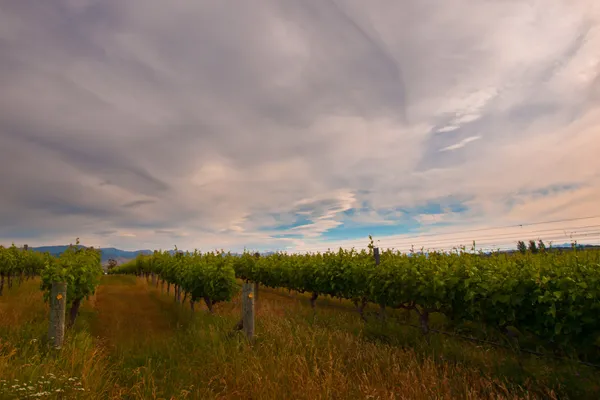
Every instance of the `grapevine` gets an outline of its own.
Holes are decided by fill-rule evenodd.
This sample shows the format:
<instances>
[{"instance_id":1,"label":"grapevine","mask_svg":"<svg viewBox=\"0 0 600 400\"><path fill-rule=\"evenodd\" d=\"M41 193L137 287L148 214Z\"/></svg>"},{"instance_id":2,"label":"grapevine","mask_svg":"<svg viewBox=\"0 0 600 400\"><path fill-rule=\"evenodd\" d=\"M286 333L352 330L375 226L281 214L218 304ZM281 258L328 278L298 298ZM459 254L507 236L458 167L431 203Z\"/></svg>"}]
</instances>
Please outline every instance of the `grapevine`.
<instances>
[{"instance_id":1,"label":"grapevine","mask_svg":"<svg viewBox=\"0 0 600 400\"><path fill-rule=\"evenodd\" d=\"M50 256L49 255L33 251L26 248L17 248L14 244L8 248L0 246L0 295L2 295L5 285L11 289L15 278L19 285L24 279L28 279L40 274Z\"/></svg>"},{"instance_id":2,"label":"grapevine","mask_svg":"<svg viewBox=\"0 0 600 400\"><path fill-rule=\"evenodd\" d=\"M311 301L322 295L352 300L361 313L366 301L385 307L414 310L420 317L422 329L427 333L429 314L433 312L443 313L452 322L472 321L504 331L510 326L533 335L554 346L591 346L598 349L600 333L600 251L572 252L561 254L547 252L535 254L474 254L463 251L456 253L403 254L390 251L382 252L380 264L376 266L372 251L341 250L307 255L292 255L278 253L256 259L248 253L234 258L237 276L270 287L312 293Z\"/></svg>"},{"instance_id":3,"label":"grapevine","mask_svg":"<svg viewBox=\"0 0 600 400\"><path fill-rule=\"evenodd\" d=\"M100 251L93 248L80 247L77 239L76 246L71 245L57 258L51 258L47 261L46 266L41 273L42 282L40 287L44 294L44 300L48 302L53 282L67 282L67 307L69 307L69 327L74 324L83 300L94 294L100 280L102 273L101 258Z\"/></svg>"},{"instance_id":4,"label":"grapevine","mask_svg":"<svg viewBox=\"0 0 600 400\"><path fill-rule=\"evenodd\" d=\"M196 301L203 300L212 313L214 305L220 302L231 300L238 289L235 279L234 261L231 256L221 253L180 252L176 251L174 255L166 251L157 251L150 255L140 255L133 261L111 269L110 274L134 274L151 279L156 286L160 280L167 283L167 294L172 284L174 288L174 299L179 302L183 302L189 297L192 310Z\"/></svg>"}]
</instances>

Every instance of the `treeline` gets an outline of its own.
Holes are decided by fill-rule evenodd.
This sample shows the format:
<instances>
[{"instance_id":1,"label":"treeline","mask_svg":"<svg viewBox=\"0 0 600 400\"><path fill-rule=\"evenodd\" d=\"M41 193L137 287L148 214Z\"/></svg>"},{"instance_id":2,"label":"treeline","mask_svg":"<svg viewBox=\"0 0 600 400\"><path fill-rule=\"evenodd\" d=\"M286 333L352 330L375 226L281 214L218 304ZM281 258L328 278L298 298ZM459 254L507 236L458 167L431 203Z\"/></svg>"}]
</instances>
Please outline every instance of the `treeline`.
<instances>
[{"instance_id":1,"label":"treeline","mask_svg":"<svg viewBox=\"0 0 600 400\"><path fill-rule=\"evenodd\" d=\"M534 254L548 252L556 252L561 253L567 251L575 250L592 249L600 249L600 246L588 245L580 245L575 241L571 243L569 247L562 246L558 247L553 247L552 244L546 245L543 240L539 239L538 240L518 241L517 244L517 251L523 254L529 252Z\"/></svg>"}]
</instances>

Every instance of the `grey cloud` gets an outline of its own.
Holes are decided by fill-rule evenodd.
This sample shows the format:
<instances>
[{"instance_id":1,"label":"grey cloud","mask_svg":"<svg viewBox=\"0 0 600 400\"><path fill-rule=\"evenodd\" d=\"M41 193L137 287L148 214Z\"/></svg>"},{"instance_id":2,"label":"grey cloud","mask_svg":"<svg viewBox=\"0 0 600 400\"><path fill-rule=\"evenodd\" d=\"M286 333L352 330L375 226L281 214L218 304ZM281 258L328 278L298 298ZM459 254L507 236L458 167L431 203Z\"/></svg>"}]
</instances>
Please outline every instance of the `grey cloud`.
<instances>
[{"instance_id":1,"label":"grey cloud","mask_svg":"<svg viewBox=\"0 0 600 400\"><path fill-rule=\"evenodd\" d=\"M109 236L114 235L118 233L116 230L102 230L94 232L92 232L96 235L101 236Z\"/></svg>"},{"instance_id":2,"label":"grey cloud","mask_svg":"<svg viewBox=\"0 0 600 400\"><path fill-rule=\"evenodd\" d=\"M40 197L32 199L31 198L22 205L30 209L38 210L42 210L50 215L53 215L59 217L67 215L74 215L89 216L95 218L105 218L109 216L112 216L113 210L109 210L71 203L65 202L64 199L54 199L47 197Z\"/></svg>"},{"instance_id":3,"label":"grey cloud","mask_svg":"<svg viewBox=\"0 0 600 400\"><path fill-rule=\"evenodd\" d=\"M18 132L16 139L26 141L29 148L36 146L56 153L61 160L68 163L81 170L86 171L99 177L112 176L112 184L134 189L140 193L147 194L168 190L168 184L153 176L140 166L132 164L127 157L126 151L100 145L90 145L81 140L74 140L70 141L53 139L46 136L38 137L28 136L23 132Z\"/></svg>"},{"instance_id":4,"label":"grey cloud","mask_svg":"<svg viewBox=\"0 0 600 400\"><path fill-rule=\"evenodd\" d=\"M130 202L123 205L123 208L133 208L142 206L144 205L153 204L156 202L153 200L139 200L131 202Z\"/></svg>"}]
</instances>

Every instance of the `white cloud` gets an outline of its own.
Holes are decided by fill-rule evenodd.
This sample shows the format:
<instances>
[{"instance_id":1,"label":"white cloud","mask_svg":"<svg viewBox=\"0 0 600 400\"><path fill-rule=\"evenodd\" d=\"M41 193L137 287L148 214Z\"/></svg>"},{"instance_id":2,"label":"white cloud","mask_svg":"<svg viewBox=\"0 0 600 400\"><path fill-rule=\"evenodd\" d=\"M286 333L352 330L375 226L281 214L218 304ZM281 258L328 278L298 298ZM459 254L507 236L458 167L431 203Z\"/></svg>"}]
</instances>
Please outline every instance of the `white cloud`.
<instances>
[{"instance_id":1,"label":"white cloud","mask_svg":"<svg viewBox=\"0 0 600 400\"><path fill-rule=\"evenodd\" d=\"M461 127L458 125L447 125L437 130L438 133L451 132L459 129Z\"/></svg>"},{"instance_id":2,"label":"white cloud","mask_svg":"<svg viewBox=\"0 0 600 400\"><path fill-rule=\"evenodd\" d=\"M481 138L481 136L471 136L466 138L455 144L448 146L444 148L440 149L441 152L446 151L456 150L464 147L469 143L477 140Z\"/></svg>"}]
</instances>

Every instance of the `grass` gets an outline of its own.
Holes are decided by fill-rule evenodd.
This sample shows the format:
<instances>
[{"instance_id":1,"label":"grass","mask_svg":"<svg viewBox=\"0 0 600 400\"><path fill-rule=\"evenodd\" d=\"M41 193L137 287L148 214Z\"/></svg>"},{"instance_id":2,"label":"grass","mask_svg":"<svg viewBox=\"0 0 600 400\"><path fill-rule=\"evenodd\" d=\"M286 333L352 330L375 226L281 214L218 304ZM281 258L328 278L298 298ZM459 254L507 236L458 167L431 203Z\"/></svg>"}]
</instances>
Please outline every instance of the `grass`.
<instances>
[{"instance_id":1,"label":"grass","mask_svg":"<svg viewBox=\"0 0 600 400\"><path fill-rule=\"evenodd\" d=\"M306 296L261 288L257 302L255 343L251 347L240 334L230 335L241 313L239 298L217 305L213 315L197 304L195 312L173 301L173 297L135 277L106 276L94 297L87 301L63 348L57 353L47 350L45 343L48 310L38 289L39 281L29 281L9 290L0 299L0 380L0 399L22 398L41 393L37 398L118 399L499 399L600 398L600 373L589 368L561 363L553 360L519 356L508 350L476 345L440 335L432 335L427 342L417 330L399 325L390 320L384 324L376 320L364 324L348 303L319 298L316 313L311 310Z\"/></svg>"}]
</instances>

